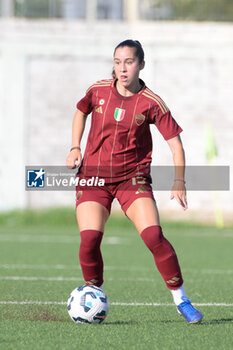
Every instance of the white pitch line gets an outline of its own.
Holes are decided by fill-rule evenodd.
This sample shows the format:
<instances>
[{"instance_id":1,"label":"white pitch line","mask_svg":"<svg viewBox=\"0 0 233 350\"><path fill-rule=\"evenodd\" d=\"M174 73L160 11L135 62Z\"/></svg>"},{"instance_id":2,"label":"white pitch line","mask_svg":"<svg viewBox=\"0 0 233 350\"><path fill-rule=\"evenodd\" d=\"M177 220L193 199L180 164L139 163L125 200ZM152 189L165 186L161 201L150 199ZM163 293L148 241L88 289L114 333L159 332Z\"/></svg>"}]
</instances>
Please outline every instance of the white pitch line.
<instances>
[{"instance_id":1,"label":"white pitch line","mask_svg":"<svg viewBox=\"0 0 233 350\"><path fill-rule=\"evenodd\" d=\"M214 270L209 269L211 270L205 269L200 271L205 274L233 274L233 270L227 270L213 269Z\"/></svg>"},{"instance_id":2,"label":"white pitch line","mask_svg":"<svg viewBox=\"0 0 233 350\"><path fill-rule=\"evenodd\" d=\"M78 265L59 265L61 264L55 265L40 265L22 264L1 264L0 267L0 269L17 269L42 270L77 270L77 269L81 270L81 267Z\"/></svg>"},{"instance_id":3,"label":"white pitch line","mask_svg":"<svg viewBox=\"0 0 233 350\"><path fill-rule=\"evenodd\" d=\"M0 301L1 306L2 305L67 305L67 302L46 301ZM136 303L138 302L132 303L114 302L110 302L110 305L117 306L133 306L131 307L138 306L150 306L159 307L163 306L168 307L172 306L172 307L176 306L174 304L166 303ZM191 303L196 306L217 307L233 307L233 304L223 303Z\"/></svg>"},{"instance_id":4,"label":"white pitch line","mask_svg":"<svg viewBox=\"0 0 233 350\"><path fill-rule=\"evenodd\" d=\"M44 302L42 301L0 301L0 305L65 305L68 303L64 302L47 301Z\"/></svg>"},{"instance_id":5,"label":"white pitch line","mask_svg":"<svg viewBox=\"0 0 233 350\"><path fill-rule=\"evenodd\" d=\"M54 265L41 265L21 264L0 264L0 269L18 269L47 270L81 270L81 269L80 265L60 265L62 264ZM118 270L125 271L148 271L148 269L144 268L141 266L122 267L118 266L104 266L104 270L115 270L120 271Z\"/></svg>"},{"instance_id":6,"label":"white pitch line","mask_svg":"<svg viewBox=\"0 0 233 350\"><path fill-rule=\"evenodd\" d=\"M20 264L0 264L0 269L16 269L49 270L81 270L81 267L78 265L64 265L60 264L54 265L42 265ZM223 270L225 269L201 269L203 270L195 269L183 269L182 271L185 273L189 273L216 274L222 274L229 275L233 274L233 270L229 269ZM105 266L104 268L105 270L130 271L148 271L153 272L153 268L154 266L152 264L152 269L148 269L141 266L129 266L125 267L113 266Z\"/></svg>"},{"instance_id":7,"label":"white pitch line","mask_svg":"<svg viewBox=\"0 0 233 350\"><path fill-rule=\"evenodd\" d=\"M175 306L174 304L164 303L126 303L114 302L109 304L119 306ZM229 307L233 306L233 304L221 303L192 303L192 305L201 306L222 306Z\"/></svg>"},{"instance_id":8,"label":"white pitch line","mask_svg":"<svg viewBox=\"0 0 233 350\"><path fill-rule=\"evenodd\" d=\"M83 278L79 277L65 277L61 276L55 277L47 277L37 276L39 277L31 276L0 276L0 280L5 281L54 281L60 282L65 281L83 281ZM131 282L141 282L145 283L146 282L152 283L156 281L156 279L148 278L107 278L106 281L112 281Z\"/></svg>"},{"instance_id":9,"label":"white pitch line","mask_svg":"<svg viewBox=\"0 0 233 350\"><path fill-rule=\"evenodd\" d=\"M0 276L0 280L20 281L80 281L84 279L80 277L43 277L37 277L31 276L33 277L21 276Z\"/></svg>"},{"instance_id":10,"label":"white pitch line","mask_svg":"<svg viewBox=\"0 0 233 350\"><path fill-rule=\"evenodd\" d=\"M38 236L28 235L10 235L0 234L0 240L1 242L18 243L43 243L72 244L74 243L79 244L80 242L80 238L77 234L77 236L56 236L42 235ZM118 245L127 244L127 239L122 238L114 236L105 236L102 244L111 245Z\"/></svg>"},{"instance_id":11,"label":"white pitch line","mask_svg":"<svg viewBox=\"0 0 233 350\"><path fill-rule=\"evenodd\" d=\"M26 235L17 235L13 234L9 235L1 234L0 236L0 240L1 242L20 243L67 243L79 243L80 241L79 237L77 236L56 236L42 235L38 236Z\"/></svg>"}]
</instances>

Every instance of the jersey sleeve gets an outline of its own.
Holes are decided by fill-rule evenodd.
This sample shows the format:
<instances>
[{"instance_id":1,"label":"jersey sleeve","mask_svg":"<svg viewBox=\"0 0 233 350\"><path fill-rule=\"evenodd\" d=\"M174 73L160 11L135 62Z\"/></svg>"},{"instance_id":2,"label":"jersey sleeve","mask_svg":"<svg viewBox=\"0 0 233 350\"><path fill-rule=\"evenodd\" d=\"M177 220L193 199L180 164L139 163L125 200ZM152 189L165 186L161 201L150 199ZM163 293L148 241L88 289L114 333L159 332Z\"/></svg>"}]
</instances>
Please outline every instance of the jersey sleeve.
<instances>
[{"instance_id":1,"label":"jersey sleeve","mask_svg":"<svg viewBox=\"0 0 233 350\"><path fill-rule=\"evenodd\" d=\"M176 121L173 117L170 111L165 104L161 106L157 104L154 108L152 118L153 122L166 141L176 136L182 132L183 131Z\"/></svg>"},{"instance_id":2,"label":"jersey sleeve","mask_svg":"<svg viewBox=\"0 0 233 350\"><path fill-rule=\"evenodd\" d=\"M89 88L91 89L88 89L85 96L77 103L76 107L82 112L87 115L91 113L93 109L92 99L92 95L93 89Z\"/></svg>"},{"instance_id":3,"label":"jersey sleeve","mask_svg":"<svg viewBox=\"0 0 233 350\"><path fill-rule=\"evenodd\" d=\"M183 131L181 127L180 127L172 116L171 112L169 111L163 115L156 118L156 120L155 124L157 128L164 138L166 140L168 140L176 136L182 132Z\"/></svg>"}]
</instances>

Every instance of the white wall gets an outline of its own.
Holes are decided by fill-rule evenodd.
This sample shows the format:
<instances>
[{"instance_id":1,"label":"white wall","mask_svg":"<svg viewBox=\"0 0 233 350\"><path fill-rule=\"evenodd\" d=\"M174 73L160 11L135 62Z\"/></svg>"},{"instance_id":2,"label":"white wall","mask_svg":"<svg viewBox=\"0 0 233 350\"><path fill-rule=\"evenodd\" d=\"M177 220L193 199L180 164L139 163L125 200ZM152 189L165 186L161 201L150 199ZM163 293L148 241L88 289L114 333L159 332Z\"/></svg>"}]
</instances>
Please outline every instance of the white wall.
<instances>
[{"instance_id":1,"label":"white wall","mask_svg":"<svg viewBox=\"0 0 233 350\"><path fill-rule=\"evenodd\" d=\"M231 165L233 157L232 138L233 132L232 105L233 87L232 83L233 73L233 25L226 23L150 22L133 22L129 24L117 21L92 23L83 21L46 21L0 20L0 158L1 162L0 175L0 210L29 206L73 205L74 194L65 192L24 192L24 165L63 165L70 145L72 119L76 103L83 95L87 87L97 80L110 77L112 66L112 52L117 43L127 38L139 39L142 43L146 54L146 66L142 76L148 86L163 98L184 130L182 136L188 165L206 165L204 146L204 130L207 121L212 121L219 154L216 163L220 165ZM188 197L190 204L190 212L213 213L213 205L212 194L208 192L190 192ZM171 164L171 155L166 143L155 129L154 134L155 150L153 164ZM175 212L177 216L181 212L175 203L169 201L169 192L158 192L156 195L161 211ZM232 214L233 192L229 191L220 193L220 197L225 215Z\"/></svg>"}]
</instances>

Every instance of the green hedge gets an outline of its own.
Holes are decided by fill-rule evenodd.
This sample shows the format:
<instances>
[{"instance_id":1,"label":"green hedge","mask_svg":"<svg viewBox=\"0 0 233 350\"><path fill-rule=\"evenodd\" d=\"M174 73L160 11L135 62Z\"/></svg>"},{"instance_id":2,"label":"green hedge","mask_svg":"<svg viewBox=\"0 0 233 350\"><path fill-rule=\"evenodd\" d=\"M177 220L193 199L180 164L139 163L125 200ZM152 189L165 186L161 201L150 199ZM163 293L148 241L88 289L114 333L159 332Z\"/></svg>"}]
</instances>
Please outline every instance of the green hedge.
<instances>
[{"instance_id":1,"label":"green hedge","mask_svg":"<svg viewBox=\"0 0 233 350\"><path fill-rule=\"evenodd\" d=\"M193 20L210 21L233 21L233 0L169 0L172 4L174 19Z\"/></svg>"},{"instance_id":2,"label":"green hedge","mask_svg":"<svg viewBox=\"0 0 233 350\"><path fill-rule=\"evenodd\" d=\"M140 13L143 19L166 20L183 20L206 21L233 21L233 0L152 0L149 2L146 0L139 0ZM24 0L24 1L15 1L15 17L38 18L62 17L62 4L64 0ZM116 1L118 0L111 0Z\"/></svg>"}]
</instances>

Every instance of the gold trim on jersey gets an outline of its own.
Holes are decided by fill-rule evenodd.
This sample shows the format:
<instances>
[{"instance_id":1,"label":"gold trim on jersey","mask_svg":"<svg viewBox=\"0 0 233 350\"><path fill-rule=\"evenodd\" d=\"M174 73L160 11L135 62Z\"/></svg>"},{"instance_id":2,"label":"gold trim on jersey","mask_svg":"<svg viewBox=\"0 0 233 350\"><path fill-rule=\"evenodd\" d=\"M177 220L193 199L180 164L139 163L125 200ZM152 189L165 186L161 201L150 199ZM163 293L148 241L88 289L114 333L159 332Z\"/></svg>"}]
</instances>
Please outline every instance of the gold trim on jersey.
<instances>
[{"instance_id":1,"label":"gold trim on jersey","mask_svg":"<svg viewBox=\"0 0 233 350\"><path fill-rule=\"evenodd\" d=\"M130 135L133 125L133 124L135 120L135 116L138 103L138 102L140 98L139 94L137 97L136 103L135 101L134 109L132 115L131 123L130 128L128 132L126 143L124 155L124 170L125 168L126 160L126 156L127 150L129 146L129 139ZM136 159L138 159L137 151L137 147L135 150L136 155ZM137 166L138 168L138 165Z\"/></svg>"},{"instance_id":2,"label":"gold trim on jersey","mask_svg":"<svg viewBox=\"0 0 233 350\"><path fill-rule=\"evenodd\" d=\"M150 90L147 87L142 94L143 95L151 99L156 102L159 106L161 110L163 113L164 114L168 112L169 110L165 103L159 96L155 94Z\"/></svg>"},{"instance_id":3,"label":"gold trim on jersey","mask_svg":"<svg viewBox=\"0 0 233 350\"><path fill-rule=\"evenodd\" d=\"M114 81L113 79L108 79L104 80L98 81L89 87L86 92L87 94L92 88L99 87L108 87L112 86L112 85Z\"/></svg>"},{"instance_id":4,"label":"gold trim on jersey","mask_svg":"<svg viewBox=\"0 0 233 350\"><path fill-rule=\"evenodd\" d=\"M107 101L105 110L103 114L102 123L101 139L100 139L101 141L99 142L102 142L103 138L104 123L105 123L106 116L106 112L108 109L109 104L111 99L112 94L112 90L110 90L110 93ZM100 147L98 158L97 172L96 176L99 176L99 171L101 166L100 164L101 154L103 147Z\"/></svg>"}]
</instances>

